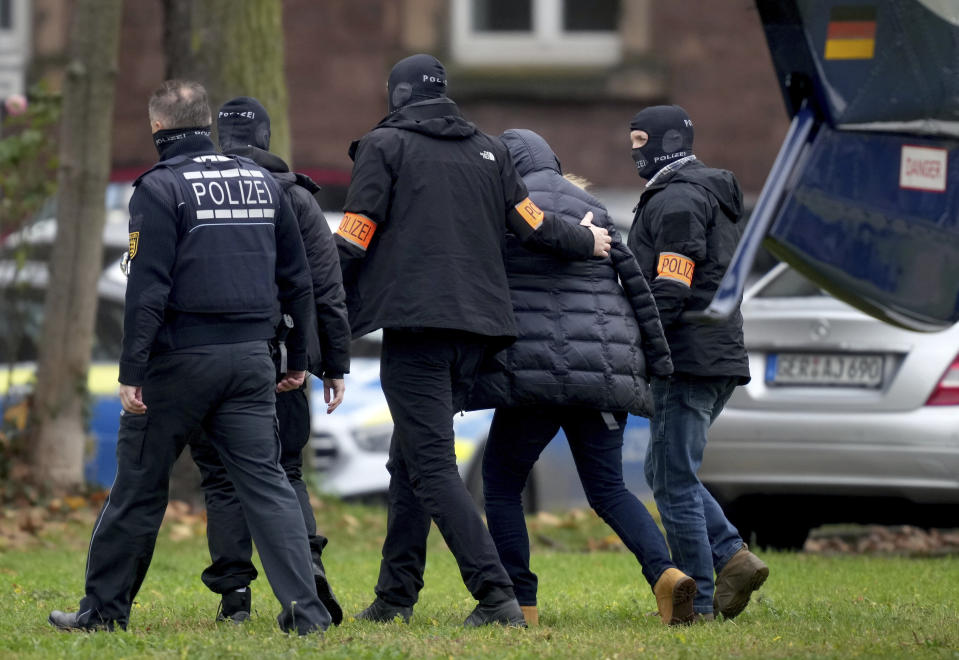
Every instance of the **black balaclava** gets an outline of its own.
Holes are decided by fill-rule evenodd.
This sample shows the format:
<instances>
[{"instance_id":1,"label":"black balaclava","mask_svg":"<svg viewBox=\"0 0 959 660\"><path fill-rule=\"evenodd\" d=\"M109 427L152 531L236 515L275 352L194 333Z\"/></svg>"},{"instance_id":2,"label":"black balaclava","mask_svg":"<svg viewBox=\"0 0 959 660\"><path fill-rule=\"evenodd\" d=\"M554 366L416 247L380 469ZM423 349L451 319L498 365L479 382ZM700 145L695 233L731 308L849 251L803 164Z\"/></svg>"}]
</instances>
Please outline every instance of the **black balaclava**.
<instances>
[{"instance_id":1,"label":"black balaclava","mask_svg":"<svg viewBox=\"0 0 959 660\"><path fill-rule=\"evenodd\" d=\"M221 106L217 115L218 140L222 151L228 151L249 146L256 147L265 151L269 150L271 133L269 116L265 109L256 98L241 96L228 101Z\"/></svg>"},{"instance_id":2,"label":"black balaclava","mask_svg":"<svg viewBox=\"0 0 959 660\"><path fill-rule=\"evenodd\" d=\"M669 162L692 155L694 133L693 124L685 110L677 105L647 107L635 115L629 125L630 131L637 130L645 131L649 137L645 146L632 149L632 156L640 176L648 181Z\"/></svg>"},{"instance_id":3,"label":"black balaclava","mask_svg":"<svg viewBox=\"0 0 959 660\"><path fill-rule=\"evenodd\" d=\"M391 70L388 80L388 104L390 114L406 105L429 99L445 97L447 88L446 71L441 62L431 55L425 54L418 54L400 60Z\"/></svg>"}]
</instances>

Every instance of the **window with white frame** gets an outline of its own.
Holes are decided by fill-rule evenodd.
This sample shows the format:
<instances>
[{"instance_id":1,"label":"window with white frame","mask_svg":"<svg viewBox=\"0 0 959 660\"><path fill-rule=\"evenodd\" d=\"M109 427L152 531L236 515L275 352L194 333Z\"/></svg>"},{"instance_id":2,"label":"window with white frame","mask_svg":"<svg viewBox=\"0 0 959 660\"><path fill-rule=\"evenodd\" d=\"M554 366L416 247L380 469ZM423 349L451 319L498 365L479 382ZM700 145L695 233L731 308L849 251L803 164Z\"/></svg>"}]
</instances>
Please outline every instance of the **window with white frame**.
<instances>
[{"instance_id":1,"label":"window with white frame","mask_svg":"<svg viewBox=\"0 0 959 660\"><path fill-rule=\"evenodd\" d=\"M30 8L29 0L0 0L0 98L13 93L22 93L24 77L28 57L30 20L29 14Z\"/></svg>"},{"instance_id":2,"label":"window with white frame","mask_svg":"<svg viewBox=\"0 0 959 660\"><path fill-rule=\"evenodd\" d=\"M538 65L607 65L619 62L622 53L619 32L621 0L452 0L452 49L455 60L463 65L500 65L520 63Z\"/></svg>"},{"instance_id":3,"label":"window with white frame","mask_svg":"<svg viewBox=\"0 0 959 660\"><path fill-rule=\"evenodd\" d=\"M12 16L12 0L0 0L0 30L9 30L13 27Z\"/></svg>"}]
</instances>

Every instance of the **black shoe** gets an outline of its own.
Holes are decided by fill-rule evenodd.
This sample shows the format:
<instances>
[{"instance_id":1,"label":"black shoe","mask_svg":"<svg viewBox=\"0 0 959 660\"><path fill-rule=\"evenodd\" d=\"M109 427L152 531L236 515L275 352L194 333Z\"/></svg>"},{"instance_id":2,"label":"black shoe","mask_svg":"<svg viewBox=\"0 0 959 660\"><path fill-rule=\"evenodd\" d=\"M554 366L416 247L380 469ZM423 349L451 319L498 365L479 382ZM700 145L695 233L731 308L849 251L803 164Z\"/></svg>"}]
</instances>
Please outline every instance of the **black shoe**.
<instances>
[{"instance_id":1,"label":"black shoe","mask_svg":"<svg viewBox=\"0 0 959 660\"><path fill-rule=\"evenodd\" d=\"M96 622L91 621L84 623L78 622L79 616L77 612L66 613L58 610L53 610L50 614L48 618L49 623L59 630L66 631L81 631L85 632L102 631L107 631L112 632L114 629L114 621Z\"/></svg>"},{"instance_id":2,"label":"black shoe","mask_svg":"<svg viewBox=\"0 0 959 660\"><path fill-rule=\"evenodd\" d=\"M394 621L398 617L402 618L403 622L409 624L413 610L413 606L398 606L392 605L376 597L374 601L366 609L355 615L354 619L383 623L389 623Z\"/></svg>"},{"instance_id":3,"label":"black shoe","mask_svg":"<svg viewBox=\"0 0 959 660\"><path fill-rule=\"evenodd\" d=\"M250 618L251 610L251 589L247 587L242 590L236 590L223 594L221 600L216 617L216 622L227 621L237 624L242 623Z\"/></svg>"},{"instance_id":4,"label":"black shoe","mask_svg":"<svg viewBox=\"0 0 959 660\"><path fill-rule=\"evenodd\" d=\"M319 557L314 556L313 561L313 573L317 591L318 597L330 614L332 624L338 626L343 621L343 614L342 609L333 592L327 579L323 565Z\"/></svg>"},{"instance_id":5,"label":"black shoe","mask_svg":"<svg viewBox=\"0 0 959 660\"><path fill-rule=\"evenodd\" d=\"M492 604L479 603L465 620L464 627L478 627L493 624L500 624L511 627L528 627L517 600L515 598Z\"/></svg>"}]
</instances>

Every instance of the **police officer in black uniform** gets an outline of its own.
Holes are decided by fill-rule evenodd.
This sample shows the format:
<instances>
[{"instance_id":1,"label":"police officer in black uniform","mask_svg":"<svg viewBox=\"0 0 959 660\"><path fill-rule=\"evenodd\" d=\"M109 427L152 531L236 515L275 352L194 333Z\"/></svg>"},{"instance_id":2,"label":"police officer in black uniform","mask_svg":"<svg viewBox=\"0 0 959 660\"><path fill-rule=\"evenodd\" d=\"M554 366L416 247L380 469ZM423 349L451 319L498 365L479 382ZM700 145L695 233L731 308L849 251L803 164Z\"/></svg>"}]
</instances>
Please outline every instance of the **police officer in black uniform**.
<instances>
[{"instance_id":1,"label":"police officer in black uniform","mask_svg":"<svg viewBox=\"0 0 959 660\"><path fill-rule=\"evenodd\" d=\"M327 629L331 617L316 595L305 526L296 496L278 462L279 446L274 430L274 392L301 386L306 362L302 338L291 337L290 370L277 386L268 346L278 314L277 299L298 325L306 322L311 302L310 280L303 244L294 219L271 175L249 160L218 155L209 137L210 113L205 90L197 82L167 81L150 97L149 116L161 162L137 180L130 204L130 258L119 381L123 411L118 439L118 471L92 533L86 567L86 592L77 612L53 611L48 620L60 630L126 628L132 603L146 574L168 499L169 471L193 430L201 426L218 451L232 479L273 590L283 609L277 619L282 629L303 634Z\"/></svg>"},{"instance_id":2,"label":"police officer in black uniform","mask_svg":"<svg viewBox=\"0 0 959 660\"><path fill-rule=\"evenodd\" d=\"M344 374L349 371L350 333L337 249L325 217L314 195L320 188L306 175L291 172L283 160L270 152L270 118L260 101L250 97L237 97L225 103L216 114L219 144L224 154L248 157L272 174L295 216L303 239L312 276L315 314L306 330L309 371L323 378L327 413L332 413L344 398ZM250 533L233 485L215 448L205 435L200 434L190 442L192 456L201 473L207 513L207 532L212 563L203 573L202 579L211 590L222 595L218 618L239 622L250 616L251 606L250 583L258 573L251 560L252 552ZM276 409L281 451L280 463L297 495L308 534L318 595L329 611L335 626L342 622L342 610L330 586L320 555L329 540L316 532L316 523L302 474L302 455L310 437L311 418L305 382L301 387L276 394ZM274 356L279 374L286 370L280 366L283 350L276 350ZM276 348L284 349L281 341Z\"/></svg>"},{"instance_id":3,"label":"police officer in black uniform","mask_svg":"<svg viewBox=\"0 0 959 660\"><path fill-rule=\"evenodd\" d=\"M354 337L384 327L381 367L382 384L394 425L388 464L390 473L388 525L375 601L356 618L387 623L398 616L408 621L423 584L427 536L432 518L457 560L465 584L479 603L464 623L469 627L488 624L525 625L511 583L473 501L457 471L452 422L454 411L462 410L484 353L506 347L516 335L502 252L507 227L525 243L580 259L607 255L610 240L605 229L572 225L545 216L531 201L502 141L484 134L463 118L446 93L446 74L441 62L423 53L397 62L388 80L390 114L350 149L355 161L343 219L337 234Z\"/></svg>"},{"instance_id":4,"label":"police officer in black uniform","mask_svg":"<svg viewBox=\"0 0 959 660\"><path fill-rule=\"evenodd\" d=\"M686 312L700 312L709 305L730 263L743 230L743 206L741 188L732 172L706 166L693 153L694 125L684 109L676 105L646 107L631 119L629 137L638 174L646 180L629 233L628 243L649 282L671 353L675 371L671 376L656 375L650 380L655 412L651 420L645 467L647 481L652 489L676 566L698 582L693 608L699 620L712 620L717 613L732 619L747 606L751 594L767 579L770 568L748 549L698 475L711 426L736 388L749 382L750 374L739 308L724 321L716 322L693 318Z\"/></svg>"}]
</instances>

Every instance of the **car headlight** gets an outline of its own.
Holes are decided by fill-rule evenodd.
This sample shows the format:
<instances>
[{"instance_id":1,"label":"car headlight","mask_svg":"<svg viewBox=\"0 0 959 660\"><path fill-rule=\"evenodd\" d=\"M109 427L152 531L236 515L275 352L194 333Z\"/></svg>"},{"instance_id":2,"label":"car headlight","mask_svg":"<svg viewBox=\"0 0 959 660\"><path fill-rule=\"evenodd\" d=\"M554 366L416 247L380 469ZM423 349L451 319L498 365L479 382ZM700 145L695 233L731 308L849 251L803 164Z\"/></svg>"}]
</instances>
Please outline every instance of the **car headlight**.
<instances>
[{"instance_id":1,"label":"car headlight","mask_svg":"<svg viewBox=\"0 0 959 660\"><path fill-rule=\"evenodd\" d=\"M393 429L392 423L388 425L380 425L355 428L352 433L355 443L359 449L369 452L388 453Z\"/></svg>"}]
</instances>

